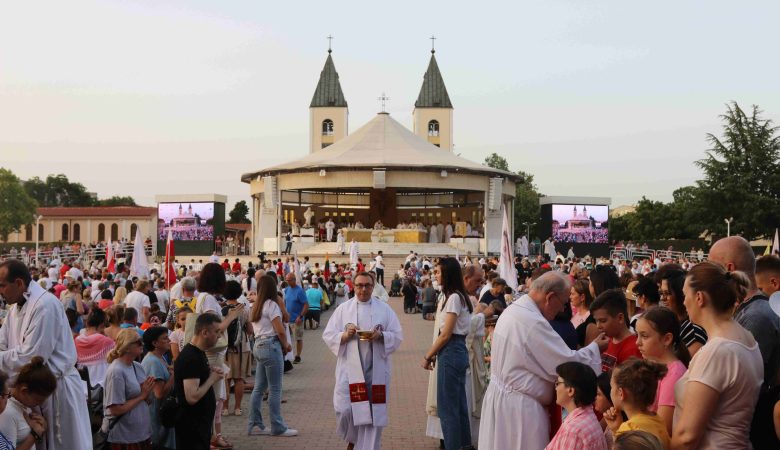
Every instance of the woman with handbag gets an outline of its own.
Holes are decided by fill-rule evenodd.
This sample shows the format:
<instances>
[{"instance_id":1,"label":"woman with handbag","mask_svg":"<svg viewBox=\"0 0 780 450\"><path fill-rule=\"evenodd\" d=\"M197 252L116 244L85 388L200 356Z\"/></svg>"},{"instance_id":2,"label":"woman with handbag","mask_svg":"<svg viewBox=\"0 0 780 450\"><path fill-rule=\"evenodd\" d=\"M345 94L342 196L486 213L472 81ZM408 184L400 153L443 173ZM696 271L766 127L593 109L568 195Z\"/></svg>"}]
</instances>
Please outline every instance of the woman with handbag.
<instances>
[{"instance_id":1,"label":"woman with handbag","mask_svg":"<svg viewBox=\"0 0 780 450\"><path fill-rule=\"evenodd\" d=\"M141 338L134 329L124 329L117 334L116 347L108 354L109 367L106 373L106 380L104 396L104 421L101 429L103 433L107 433L107 448L113 450L152 450L150 417L147 402L154 387L154 378L146 376L143 366L135 361L143 352L143 344Z\"/></svg>"},{"instance_id":2,"label":"woman with handbag","mask_svg":"<svg viewBox=\"0 0 780 450\"><path fill-rule=\"evenodd\" d=\"M173 370L165 358L165 354L170 350L171 344L167 327L157 326L146 330L143 337L144 347L148 351L141 364L148 375L154 378L153 394L150 398L149 409L152 433L152 442L155 448L159 450L176 448L174 428L168 428L162 425L159 413L160 405L172 391L174 382Z\"/></svg>"}]
</instances>

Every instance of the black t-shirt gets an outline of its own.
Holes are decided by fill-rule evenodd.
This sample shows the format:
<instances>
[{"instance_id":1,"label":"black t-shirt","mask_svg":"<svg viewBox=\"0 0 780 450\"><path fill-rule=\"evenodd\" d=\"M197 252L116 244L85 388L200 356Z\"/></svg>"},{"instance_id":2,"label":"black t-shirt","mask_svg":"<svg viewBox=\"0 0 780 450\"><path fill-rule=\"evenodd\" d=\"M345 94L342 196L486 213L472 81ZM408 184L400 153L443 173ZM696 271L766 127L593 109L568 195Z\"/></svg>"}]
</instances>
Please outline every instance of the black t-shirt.
<instances>
[{"instance_id":1,"label":"black t-shirt","mask_svg":"<svg viewBox=\"0 0 780 450\"><path fill-rule=\"evenodd\" d=\"M189 418L208 417L210 422L213 417L216 407L216 400L213 388L209 389L203 397L195 404L191 405L186 402L183 385L183 380L186 379L198 378L201 384L207 381L210 374L210 367L205 352L191 344L187 344L180 353L174 364L175 387L181 413L183 418Z\"/></svg>"},{"instance_id":2,"label":"black t-shirt","mask_svg":"<svg viewBox=\"0 0 780 450\"><path fill-rule=\"evenodd\" d=\"M482 296L479 302L484 304L489 305L495 300L499 300L502 304L505 309L507 306L503 293L500 293L499 296L493 296L492 289L488 289Z\"/></svg>"}]
</instances>

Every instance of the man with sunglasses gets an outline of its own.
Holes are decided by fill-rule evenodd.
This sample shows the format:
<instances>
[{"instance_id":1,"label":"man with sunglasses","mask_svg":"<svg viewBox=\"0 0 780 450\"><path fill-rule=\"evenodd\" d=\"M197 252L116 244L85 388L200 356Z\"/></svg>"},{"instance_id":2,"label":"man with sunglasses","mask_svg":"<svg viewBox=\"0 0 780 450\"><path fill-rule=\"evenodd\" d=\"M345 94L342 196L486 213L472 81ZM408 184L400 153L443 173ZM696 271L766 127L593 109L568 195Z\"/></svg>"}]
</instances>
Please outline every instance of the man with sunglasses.
<instances>
[{"instance_id":1,"label":"man with sunglasses","mask_svg":"<svg viewBox=\"0 0 780 450\"><path fill-rule=\"evenodd\" d=\"M92 436L86 402L86 389L75 367L77 355L69 324L62 305L54 296L32 281L28 268L20 260L8 260L0 264L0 294L9 306L9 314L0 330L0 370L8 374L14 374L34 356L41 356L57 378L56 392L42 404L42 414L50 425L44 437L47 450L92 450Z\"/></svg>"}]
</instances>

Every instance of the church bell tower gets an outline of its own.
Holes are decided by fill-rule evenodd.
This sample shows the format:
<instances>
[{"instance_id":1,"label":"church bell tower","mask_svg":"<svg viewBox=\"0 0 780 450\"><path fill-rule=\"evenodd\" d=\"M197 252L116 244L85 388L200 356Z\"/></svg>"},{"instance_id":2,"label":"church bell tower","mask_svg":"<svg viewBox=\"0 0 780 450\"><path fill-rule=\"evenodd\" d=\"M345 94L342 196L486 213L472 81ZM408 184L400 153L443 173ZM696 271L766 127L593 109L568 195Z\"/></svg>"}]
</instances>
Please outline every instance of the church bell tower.
<instances>
[{"instance_id":1,"label":"church bell tower","mask_svg":"<svg viewBox=\"0 0 780 450\"><path fill-rule=\"evenodd\" d=\"M310 105L310 154L323 149L348 135L348 106L339 82L339 76L337 72L331 55L332 51L329 47L327 58Z\"/></svg>"},{"instance_id":2,"label":"church bell tower","mask_svg":"<svg viewBox=\"0 0 780 450\"><path fill-rule=\"evenodd\" d=\"M435 57L435 49L432 49L428 68L425 73L423 82L413 113L413 130L415 134L432 144L449 151L453 151L453 107L449 97Z\"/></svg>"}]
</instances>

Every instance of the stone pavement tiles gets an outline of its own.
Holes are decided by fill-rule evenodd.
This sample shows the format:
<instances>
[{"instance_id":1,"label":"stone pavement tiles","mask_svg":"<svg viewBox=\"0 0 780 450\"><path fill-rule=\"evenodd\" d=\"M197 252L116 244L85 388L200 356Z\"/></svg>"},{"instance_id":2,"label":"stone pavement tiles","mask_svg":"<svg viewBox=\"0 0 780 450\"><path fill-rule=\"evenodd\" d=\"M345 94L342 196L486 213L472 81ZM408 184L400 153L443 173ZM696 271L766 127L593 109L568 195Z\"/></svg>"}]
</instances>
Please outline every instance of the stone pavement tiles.
<instances>
[{"instance_id":1,"label":"stone pavement tiles","mask_svg":"<svg viewBox=\"0 0 780 450\"><path fill-rule=\"evenodd\" d=\"M326 347L321 337L325 324L333 309L325 313L319 330L305 330L301 364L296 364L294 369L283 377L283 395L282 414L289 427L299 430L299 437L246 436L246 429L249 413L251 392L246 393L242 402L243 417L231 416L223 417L223 434L233 443L236 450L257 449L346 449L346 444L335 434L336 420L332 402L336 358ZM428 373L419 366L420 360L431 344L433 322L421 320L421 314L403 314L403 298L392 297L390 303L400 320L404 333L404 340L392 358L393 370L388 406L389 424L384 430L382 438L382 450L396 450L439 449L438 441L425 436L426 417L425 408L427 393ZM262 412L265 424L269 426L268 404L264 401Z\"/></svg>"}]
</instances>

